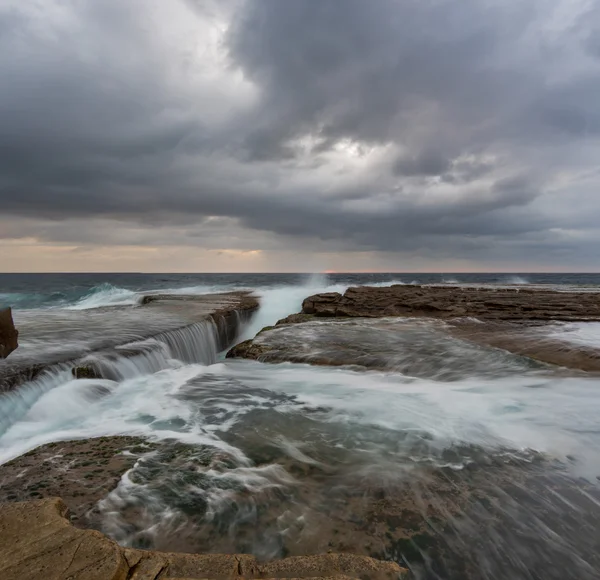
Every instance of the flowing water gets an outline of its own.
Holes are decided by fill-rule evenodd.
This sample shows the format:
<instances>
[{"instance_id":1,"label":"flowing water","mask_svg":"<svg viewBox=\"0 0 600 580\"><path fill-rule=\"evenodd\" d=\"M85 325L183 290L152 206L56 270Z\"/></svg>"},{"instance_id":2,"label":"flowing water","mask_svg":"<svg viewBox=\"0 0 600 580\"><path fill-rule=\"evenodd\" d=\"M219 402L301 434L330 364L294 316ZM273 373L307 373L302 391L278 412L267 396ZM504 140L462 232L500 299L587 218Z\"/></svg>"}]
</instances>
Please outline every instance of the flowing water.
<instances>
[{"instance_id":1,"label":"flowing water","mask_svg":"<svg viewBox=\"0 0 600 580\"><path fill-rule=\"evenodd\" d=\"M508 353L453 338L440 322L420 320L317 323L282 330L281 342L309 362L313 356L339 357L336 368L284 362L273 364L223 359L212 324L202 323L139 341L139 296L151 290L186 294L253 286L262 299L262 308L240 338L254 336L259 329L299 309L302 298L318 291L341 290L353 283L411 283L416 276L346 278L205 280L200 286L183 277L178 286L169 278L151 288L132 282L119 297L125 346L107 353L97 352L84 327L71 337L102 370L103 379L73 380L68 367L58 367L0 398L0 463L4 463L44 443L109 435L136 435L147 439L150 446L98 507L98 527L124 545L181 551L251 553L265 559L329 551L349 551L397 561L410 567L416 578L481 579L597 579L600 575L600 391L597 377L554 369ZM52 300L21 286L0 287L6 294L28 294L30 309L17 309L15 319L28 322L31 342L41 341L48 316L77 323L110 297L98 298L108 287L91 291L87 291L48 284ZM600 348L599 325L553 325L548 331L554 338ZM599 281L582 278L539 280L522 278L517 282L579 288ZM467 280L456 277L451 283L514 284L517 279ZM441 283L445 277L438 275L427 283Z\"/></svg>"}]
</instances>

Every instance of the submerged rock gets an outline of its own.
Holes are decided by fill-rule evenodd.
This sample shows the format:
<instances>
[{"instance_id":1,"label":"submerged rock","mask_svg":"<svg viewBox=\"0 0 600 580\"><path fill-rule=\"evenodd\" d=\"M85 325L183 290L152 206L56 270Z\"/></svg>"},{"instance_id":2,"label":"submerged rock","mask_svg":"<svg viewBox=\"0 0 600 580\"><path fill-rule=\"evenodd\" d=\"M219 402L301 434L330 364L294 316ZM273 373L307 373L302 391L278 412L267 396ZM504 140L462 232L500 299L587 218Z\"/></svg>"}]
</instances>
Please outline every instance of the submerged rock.
<instances>
[{"instance_id":1,"label":"submerged rock","mask_svg":"<svg viewBox=\"0 0 600 580\"><path fill-rule=\"evenodd\" d=\"M97 379L102 378L99 372L94 368L90 366L77 366L72 369L72 375L77 379Z\"/></svg>"},{"instance_id":2,"label":"submerged rock","mask_svg":"<svg viewBox=\"0 0 600 580\"><path fill-rule=\"evenodd\" d=\"M0 310L0 359L5 358L18 348L18 332L14 325L11 308Z\"/></svg>"},{"instance_id":3,"label":"submerged rock","mask_svg":"<svg viewBox=\"0 0 600 580\"><path fill-rule=\"evenodd\" d=\"M395 371L412 377L431 378L438 380L458 380L469 374L493 377L514 375L543 367L533 361L508 354L505 350L479 347L465 340L459 340L452 335L450 326L444 322L435 320L396 318L376 318L332 319L312 317L301 323L292 324L287 323L264 329L252 340L245 341L229 351L228 358L242 358L272 363L283 362L304 363L323 366L346 366L355 368Z\"/></svg>"}]
</instances>

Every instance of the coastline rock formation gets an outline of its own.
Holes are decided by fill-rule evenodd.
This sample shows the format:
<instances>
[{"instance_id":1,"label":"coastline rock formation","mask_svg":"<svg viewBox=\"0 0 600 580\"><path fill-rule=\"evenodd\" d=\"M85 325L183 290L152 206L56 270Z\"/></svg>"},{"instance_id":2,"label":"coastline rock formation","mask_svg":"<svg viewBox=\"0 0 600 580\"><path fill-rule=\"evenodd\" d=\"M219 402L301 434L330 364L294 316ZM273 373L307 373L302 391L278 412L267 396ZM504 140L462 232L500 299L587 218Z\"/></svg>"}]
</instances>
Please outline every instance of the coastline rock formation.
<instances>
[{"instance_id":1,"label":"coastline rock formation","mask_svg":"<svg viewBox=\"0 0 600 580\"><path fill-rule=\"evenodd\" d=\"M11 308L8 308L0 310L0 359L6 358L14 351L18 348L18 332L14 325Z\"/></svg>"},{"instance_id":2,"label":"coastline rock formation","mask_svg":"<svg viewBox=\"0 0 600 580\"><path fill-rule=\"evenodd\" d=\"M411 333L421 333L414 338L417 342L427 337L418 328L418 319L429 320L430 333L436 329L430 325L437 321L443 333L472 343L511 352L534 361L590 372L600 372L600 351L580 345L571 345L555 337L549 331L554 323L600 321L600 292L568 292L527 288L507 288L395 285L388 287L352 287L344 293L321 293L304 299L301 313L293 314L279 321L276 326L263 329L255 338L236 345L227 354L227 358L242 358L267 362L290 362L323 365L357 365L365 368L394 369L420 376L419 369L414 367L414 358L406 357L412 366L398 359L412 347L404 343ZM397 324L404 319L409 326L400 329Z\"/></svg>"},{"instance_id":3,"label":"coastline rock formation","mask_svg":"<svg viewBox=\"0 0 600 580\"><path fill-rule=\"evenodd\" d=\"M444 318L473 317L482 320L523 321L581 321L600 320L600 293L568 292L522 288L489 288L403 285L395 285L388 287L351 287L342 295L338 293L324 293L305 298L302 307L302 313L319 317L429 317Z\"/></svg>"},{"instance_id":4,"label":"coastline rock formation","mask_svg":"<svg viewBox=\"0 0 600 580\"><path fill-rule=\"evenodd\" d=\"M42 577L49 580L138 580L201 579L318 577L388 579L406 578L407 571L392 562L379 561L368 557L345 554L330 554L292 558L260 564L254 557L246 555L190 554L163 553L123 548L99 532L75 528L70 524L68 508L59 498L36 501L0 505L0 576L5 580L37 580Z\"/></svg>"},{"instance_id":5,"label":"coastline rock formation","mask_svg":"<svg viewBox=\"0 0 600 580\"><path fill-rule=\"evenodd\" d=\"M129 344L153 338L169 343L187 331L207 322L214 326L216 347L222 351L233 343L243 323L249 320L259 306L258 300L248 292L241 291L204 295L151 295L143 298L141 306L108 307L74 312L65 311L37 313L35 318L24 318L19 322L22 332L43 348L28 349L25 345L8 361L0 367L0 392L13 390L25 382L34 380L44 373L67 367L76 378L98 378L103 376L101 370L83 360L89 354L115 355L132 357L139 353L138 347L127 348ZM16 334L2 332L12 321L9 309L8 314L0 313L0 356L4 337L12 337L10 344L16 345ZM76 345L84 345L78 351Z\"/></svg>"}]
</instances>

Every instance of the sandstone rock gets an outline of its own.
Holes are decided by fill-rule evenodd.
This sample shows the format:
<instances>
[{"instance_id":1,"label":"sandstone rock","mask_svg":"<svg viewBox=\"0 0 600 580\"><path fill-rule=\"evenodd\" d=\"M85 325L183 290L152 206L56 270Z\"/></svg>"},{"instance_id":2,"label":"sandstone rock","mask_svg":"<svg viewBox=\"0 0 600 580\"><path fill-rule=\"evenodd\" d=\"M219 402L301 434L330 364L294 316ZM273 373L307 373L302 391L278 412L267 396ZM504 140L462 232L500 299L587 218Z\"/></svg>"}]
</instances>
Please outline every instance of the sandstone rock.
<instances>
[{"instance_id":1,"label":"sandstone rock","mask_svg":"<svg viewBox=\"0 0 600 580\"><path fill-rule=\"evenodd\" d=\"M0 504L0 577L4 580L102 580L133 580L222 578L317 577L340 577L386 579L406 577L407 571L392 562L385 562L362 556L332 554L292 558L260 565L254 557L246 555L190 554L163 553L123 548L97 531L77 529L68 522L68 507L58 498L31 502Z\"/></svg>"},{"instance_id":2,"label":"sandstone rock","mask_svg":"<svg viewBox=\"0 0 600 580\"><path fill-rule=\"evenodd\" d=\"M70 344L77 344L80 339L88 344L87 354L100 353L104 355L135 356L136 347L130 344L132 335L136 337L136 341L166 336L202 322L214 322L217 330L217 348L222 351L233 344L244 323L248 321L259 306L258 299L248 292L230 292L225 293L191 296L173 295L151 295L140 308L122 307L117 306L97 309L92 313L77 313L75 320L89 319L91 324L74 324L71 331L73 317L50 311L39 312L34 323L26 320L22 322L21 332L26 332L28 337L44 346L40 349L30 349L0 365L0 392L13 390L23 383L34 379L47 370L52 372L56 369L55 365L69 364L73 367L89 367L86 361L82 361L82 350L78 348L71 349ZM4 337L3 322L12 321L9 311L0 313L0 359L4 356L1 351ZM83 371L80 378L96 378ZM122 323L115 324L115 319L123 317ZM16 334L13 340L16 346ZM46 346L53 347L45 350Z\"/></svg>"},{"instance_id":3,"label":"sandstone rock","mask_svg":"<svg viewBox=\"0 0 600 580\"><path fill-rule=\"evenodd\" d=\"M140 456L154 449L155 445L137 437L115 436L80 440L55 442L40 446L0 466L0 502L36 500L55 497L60 495L69 509L72 522L79 527L95 527L97 512L94 508L97 503L108 495L118 484L122 475L133 466Z\"/></svg>"},{"instance_id":4,"label":"sandstone rock","mask_svg":"<svg viewBox=\"0 0 600 580\"><path fill-rule=\"evenodd\" d=\"M7 504L0 505L0 577L4 580L62 580L68 578L75 580L126 580L129 568L119 546L98 532L89 530L79 530L73 527L66 518L68 514L67 506L59 499L32 502Z\"/></svg>"},{"instance_id":5,"label":"sandstone rock","mask_svg":"<svg viewBox=\"0 0 600 580\"><path fill-rule=\"evenodd\" d=\"M312 296L304 300L302 310L304 314L325 317L392 317L396 316L449 318L472 317L483 320L524 321L587 321L600 319L600 293L562 292L524 288L495 288L395 285L388 287L361 287L349 288L343 296L337 293L325 293Z\"/></svg>"},{"instance_id":6,"label":"sandstone rock","mask_svg":"<svg viewBox=\"0 0 600 580\"><path fill-rule=\"evenodd\" d=\"M377 352L369 352L360 336L355 341L342 339L334 329L319 328L324 319L341 324L352 319L385 318L432 318L445 320L448 333L472 342L499 348L546 363L588 371L600 371L600 356L597 349L570 345L557 339L545 339L537 329L555 321L589 321L600 320L600 294L589 292L566 292L533 288L492 288L403 285L386 287L351 287L342 295L338 293L322 293L304 299L301 313L291 315L279 321L273 329L265 329L253 339L235 347L227 354L231 358L244 358L274 363L282 361L320 365L356 365L372 368L388 368L395 357L394 353L388 353L390 364L383 362ZM290 325L311 325L312 320L316 325L312 332L303 327L292 333L278 330ZM347 326L348 338L352 328Z\"/></svg>"},{"instance_id":7,"label":"sandstone rock","mask_svg":"<svg viewBox=\"0 0 600 580\"><path fill-rule=\"evenodd\" d=\"M313 320L314 316L310 314L302 313L295 313L297 314L292 314L278 321L276 325L289 324L295 324L309 321Z\"/></svg>"},{"instance_id":8,"label":"sandstone rock","mask_svg":"<svg viewBox=\"0 0 600 580\"><path fill-rule=\"evenodd\" d=\"M226 358L242 358L254 360L260 360L265 353L266 349L259 344L256 343L251 339L238 344L229 350L226 355Z\"/></svg>"},{"instance_id":9,"label":"sandstone rock","mask_svg":"<svg viewBox=\"0 0 600 580\"><path fill-rule=\"evenodd\" d=\"M18 348L18 332L15 327L12 316L12 312L10 308L0 310L0 359L5 358Z\"/></svg>"},{"instance_id":10,"label":"sandstone rock","mask_svg":"<svg viewBox=\"0 0 600 580\"><path fill-rule=\"evenodd\" d=\"M336 292L332 293L324 293L312 296L303 301L302 309L302 313L307 314L312 314L320 316L337 316L337 307L342 299L342 295Z\"/></svg>"}]
</instances>

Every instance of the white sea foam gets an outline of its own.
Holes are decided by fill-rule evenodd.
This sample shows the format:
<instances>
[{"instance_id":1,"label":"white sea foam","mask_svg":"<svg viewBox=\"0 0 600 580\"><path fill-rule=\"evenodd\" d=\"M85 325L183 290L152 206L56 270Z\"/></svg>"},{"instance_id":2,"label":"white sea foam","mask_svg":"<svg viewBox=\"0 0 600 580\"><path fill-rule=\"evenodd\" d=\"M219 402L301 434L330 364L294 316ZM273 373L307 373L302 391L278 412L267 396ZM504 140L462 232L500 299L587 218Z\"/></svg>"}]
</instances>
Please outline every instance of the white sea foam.
<instances>
[{"instance_id":1,"label":"white sea foam","mask_svg":"<svg viewBox=\"0 0 600 580\"><path fill-rule=\"evenodd\" d=\"M257 332L266 326L274 325L279 320L291 314L300 312L303 300L309 296L320 293L331 292L337 292L342 294L348 289L349 285L337 284L331 284L326 274L316 274L307 277L304 284L296 286L282 286L259 288L254 292L260 297L261 307L258 313L239 339L243 340L254 337ZM401 280L393 280L386 282L369 284L370 286L385 287L404 284Z\"/></svg>"},{"instance_id":2,"label":"white sea foam","mask_svg":"<svg viewBox=\"0 0 600 580\"><path fill-rule=\"evenodd\" d=\"M600 349L600 322L583 322L579 323L571 323L552 326L551 331L547 336L550 338L556 339L576 345Z\"/></svg>"},{"instance_id":3,"label":"white sea foam","mask_svg":"<svg viewBox=\"0 0 600 580\"><path fill-rule=\"evenodd\" d=\"M232 427L248 411L258 408L270 408L293 416L309 413L313 420L317 418L309 408L319 408L321 421L359 428L369 426L405 433L428 433L433 445L441 449L459 443L474 444L492 448L504 446L519 450L531 448L563 458L570 454L579 458L582 473L594 477L600 473L600 431L596 425L600 411L600 393L591 379L544 378L537 375L487 380L467 379L450 383L413 379L390 373L361 372L287 364L266 365L244 361L233 361L210 366L186 365L115 383L103 381L69 381L31 401L23 401L26 410L19 413L0 439L0 461L4 462L38 445L56 440L118 434L142 434L157 438L172 437L186 442L205 443L230 449L216 434ZM89 391L93 384L101 389Z\"/></svg>"},{"instance_id":4,"label":"white sea foam","mask_svg":"<svg viewBox=\"0 0 600 580\"><path fill-rule=\"evenodd\" d=\"M113 306L122 306L139 304L142 298L142 295L131 290L114 286L108 283L104 283L91 289L88 294L66 308L72 310L83 310L102 307Z\"/></svg>"}]
</instances>

